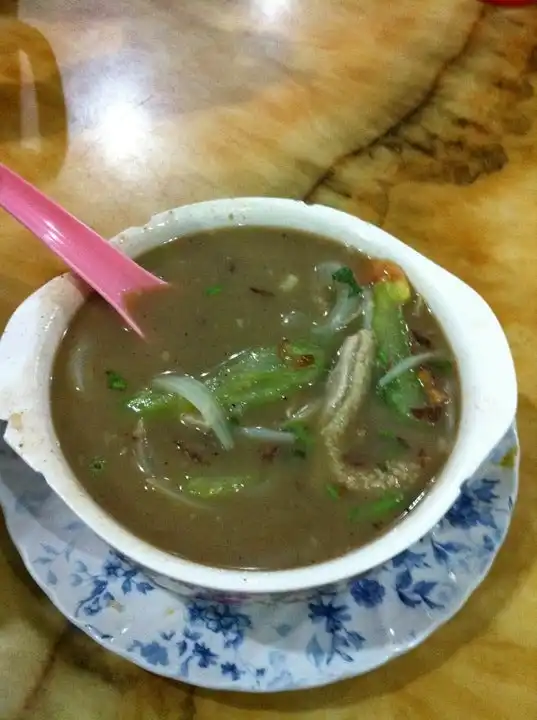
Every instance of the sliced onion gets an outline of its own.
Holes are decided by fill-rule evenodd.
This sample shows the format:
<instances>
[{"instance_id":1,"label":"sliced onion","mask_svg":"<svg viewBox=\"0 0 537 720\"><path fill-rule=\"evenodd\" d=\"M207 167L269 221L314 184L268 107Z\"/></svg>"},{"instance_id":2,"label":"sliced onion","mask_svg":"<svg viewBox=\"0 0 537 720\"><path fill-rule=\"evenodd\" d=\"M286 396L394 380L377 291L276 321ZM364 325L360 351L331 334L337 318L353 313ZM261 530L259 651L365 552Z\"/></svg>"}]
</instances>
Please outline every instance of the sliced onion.
<instances>
[{"instance_id":1,"label":"sliced onion","mask_svg":"<svg viewBox=\"0 0 537 720\"><path fill-rule=\"evenodd\" d=\"M175 394L185 399L198 410L204 421L215 433L225 450L229 450L235 446L229 425L224 412L219 402L203 383L189 376L182 376L174 374L165 374L153 379L153 385L158 388Z\"/></svg>"},{"instance_id":2,"label":"sliced onion","mask_svg":"<svg viewBox=\"0 0 537 720\"><path fill-rule=\"evenodd\" d=\"M182 423L187 426L199 431L204 434L205 434L211 429L206 423L200 415L196 415L189 413L184 413L181 417Z\"/></svg>"},{"instance_id":3,"label":"sliced onion","mask_svg":"<svg viewBox=\"0 0 537 720\"><path fill-rule=\"evenodd\" d=\"M381 388L387 385L406 372L412 369L430 361L441 357L441 354L437 352L427 352L406 358L398 363L387 372L378 382L378 387Z\"/></svg>"},{"instance_id":4,"label":"sliced onion","mask_svg":"<svg viewBox=\"0 0 537 720\"><path fill-rule=\"evenodd\" d=\"M154 477L154 473L152 465L152 460L150 457L148 447L148 442L143 419L139 419L133 432L134 446L134 452L136 463L141 472L148 478Z\"/></svg>"},{"instance_id":5,"label":"sliced onion","mask_svg":"<svg viewBox=\"0 0 537 720\"><path fill-rule=\"evenodd\" d=\"M305 420L310 418L321 409L323 402L323 398L318 398L310 402L300 408L294 412L289 409L286 412L287 418L291 421Z\"/></svg>"},{"instance_id":6,"label":"sliced onion","mask_svg":"<svg viewBox=\"0 0 537 720\"><path fill-rule=\"evenodd\" d=\"M373 295L371 288L365 287L362 294L363 308L363 314L364 318L363 323L363 328L371 331L373 319L374 306Z\"/></svg>"},{"instance_id":7,"label":"sliced onion","mask_svg":"<svg viewBox=\"0 0 537 720\"><path fill-rule=\"evenodd\" d=\"M86 366L90 365L87 361L87 346L84 344L79 344L70 355L68 363L68 369L70 377L76 391L83 394L86 390L85 380L87 373Z\"/></svg>"},{"instance_id":8,"label":"sliced onion","mask_svg":"<svg viewBox=\"0 0 537 720\"><path fill-rule=\"evenodd\" d=\"M166 477L160 477L153 476L146 478L147 483L146 489L150 489L155 492L161 493L165 496L172 500L180 502L197 510L214 511L216 506L208 504L194 498L183 490L181 487L177 487L173 481ZM172 487L167 486L172 484Z\"/></svg>"},{"instance_id":9,"label":"sliced onion","mask_svg":"<svg viewBox=\"0 0 537 720\"><path fill-rule=\"evenodd\" d=\"M344 267L343 263L332 261L322 263L315 268L319 280L323 287L328 288L333 287L335 283L333 276L336 272Z\"/></svg>"},{"instance_id":10,"label":"sliced onion","mask_svg":"<svg viewBox=\"0 0 537 720\"><path fill-rule=\"evenodd\" d=\"M286 328L294 329L298 329L307 327L311 322L304 313L300 311L293 310L287 313L281 315L282 323Z\"/></svg>"},{"instance_id":11,"label":"sliced onion","mask_svg":"<svg viewBox=\"0 0 537 720\"><path fill-rule=\"evenodd\" d=\"M333 308L323 323L315 326L313 329L313 333L318 336L327 336L332 335L344 328L360 314L363 303L363 299L361 295L351 295L350 290L348 286L338 284L337 297Z\"/></svg>"},{"instance_id":12,"label":"sliced onion","mask_svg":"<svg viewBox=\"0 0 537 720\"><path fill-rule=\"evenodd\" d=\"M204 503L197 501L187 494L167 477L158 477L154 471L153 461L149 451L147 435L143 419L140 419L136 425L133 432L134 446L134 455L137 466L145 476L146 488L163 494L171 499L180 501L185 504L197 509L207 509Z\"/></svg>"},{"instance_id":13,"label":"sliced onion","mask_svg":"<svg viewBox=\"0 0 537 720\"><path fill-rule=\"evenodd\" d=\"M341 404L349 391L356 368L357 354L360 344L360 335L357 334L346 337L338 352L338 357L336 363L329 373L325 387L324 416L332 415Z\"/></svg>"},{"instance_id":14,"label":"sliced onion","mask_svg":"<svg viewBox=\"0 0 537 720\"><path fill-rule=\"evenodd\" d=\"M257 441L278 444L290 444L294 443L296 439L296 435L290 432L260 427L239 427L236 431L238 434L249 439Z\"/></svg>"}]
</instances>

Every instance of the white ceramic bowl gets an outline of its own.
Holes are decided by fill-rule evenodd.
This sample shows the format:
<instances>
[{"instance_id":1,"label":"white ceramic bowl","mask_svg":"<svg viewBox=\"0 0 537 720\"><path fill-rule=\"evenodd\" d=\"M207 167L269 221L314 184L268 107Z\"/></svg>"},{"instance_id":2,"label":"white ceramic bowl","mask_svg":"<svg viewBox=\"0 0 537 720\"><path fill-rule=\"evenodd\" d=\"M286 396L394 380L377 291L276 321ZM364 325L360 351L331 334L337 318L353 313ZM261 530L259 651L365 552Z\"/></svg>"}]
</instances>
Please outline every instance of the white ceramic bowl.
<instances>
[{"instance_id":1,"label":"white ceramic bowl","mask_svg":"<svg viewBox=\"0 0 537 720\"><path fill-rule=\"evenodd\" d=\"M80 485L63 456L51 420L49 391L52 363L60 341L73 316L88 295L81 282L68 274L55 278L28 298L11 317L0 343L0 417L8 422L4 438L23 460L42 475L68 506L89 526L112 546L149 570L164 585L180 591L191 592L201 589L234 595L293 592L326 585L354 576L390 559L426 534L452 506L465 479L472 474L507 430L516 412L517 387L513 361L504 333L490 308L479 295L457 278L380 229L344 213L323 206L310 206L291 200L264 198L243 198L206 202L174 209L153 217L145 227L128 229L110 241L133 257L169 240L203 230L242 225L289 228L315 232L378 257L391 259L402 266L418 292L422 294L439 320L457 358L462 389L462 408L458 434L451 456L425 499L398 525L367 545L334 560L293 570L262 572L225 570L199 565L166 553L137 538L104 512Z\"/></svg>"}]
</instances>

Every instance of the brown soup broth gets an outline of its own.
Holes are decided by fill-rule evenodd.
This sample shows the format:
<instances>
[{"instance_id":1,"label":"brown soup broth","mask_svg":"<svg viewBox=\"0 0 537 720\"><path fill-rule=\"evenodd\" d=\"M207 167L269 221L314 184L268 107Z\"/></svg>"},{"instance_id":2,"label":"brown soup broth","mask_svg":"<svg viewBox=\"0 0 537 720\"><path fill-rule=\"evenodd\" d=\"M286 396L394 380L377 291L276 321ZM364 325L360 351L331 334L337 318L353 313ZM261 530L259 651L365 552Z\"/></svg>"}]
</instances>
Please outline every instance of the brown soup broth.
<instances>
[{"instance_id":1,"label":"brown soup broth","mask_svg":"<svg viewBox=\"0 0 537 720\"><path fill-rule=\"evenodd\" d=\"M367 396L343 435L340 458L349 474L375 471L378 482L349 489L334 469L334 461L320 433L322 410L292 429L295 443L264 442L240 435L239 426L281 429L289 413L309 403L322 404L330 371L338 360L338 349L345 338L359 332L365 317L355 317L345 329L321 341L311 334L312 327L325 321L335 297L321 283L315 268L332 262L351 269L359 287L369 283L371 262L365 255L321 237L297 231L242 227L201 233L173 241L142 256L141 264L171 283L170 289L133 299L133 308L152 341L140 340L98 296L92 296L77 313L59 348L52 373L51 392L53 421L63 452L79 481L100 506L130 531L160 548L199 563L226 568L285 569L325 561L363 545L404 514L431 484L453 446L457 420L458 382L451 351L438 324L424 303L415 297L404 305L404 316L411 333L413 353L438 352L445 361L420 378L420 387L433 383L424 408L412 408L412 418L397 413L375 385L384 372L375 365ZM304 340L323 345L324 363L315 382L267 404L256 406L235 417L236 408L225 408L236 445L226 452L212 431L188 423L179 409L152 412L143 417L128 407L129 399L148 386L157 375L170 372L203 380L224 361L250 348L272 348L294 367L311 363L311 354L294 355L285 348ZM228 494L202 497L183 492L192 478L247 478L253 483ZM392 462L414 471L387 480ZM186 415L197 421L192 406Z\"/></svg>"}]
</instances>

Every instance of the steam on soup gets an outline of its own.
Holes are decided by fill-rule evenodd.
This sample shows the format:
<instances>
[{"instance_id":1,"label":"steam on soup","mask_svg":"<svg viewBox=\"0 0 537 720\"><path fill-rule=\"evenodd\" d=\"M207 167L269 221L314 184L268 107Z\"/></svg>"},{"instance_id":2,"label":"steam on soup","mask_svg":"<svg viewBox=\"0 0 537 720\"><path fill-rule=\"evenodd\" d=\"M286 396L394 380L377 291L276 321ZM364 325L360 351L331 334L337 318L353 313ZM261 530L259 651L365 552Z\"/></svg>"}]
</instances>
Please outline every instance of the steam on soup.
<instances>
[{"instance_id":1,"label":"steam on soup","mask_svg":"<svg viewBox=\"0 0 537 720\"><path fill-rule=\"evenodd\" d=\"M228 568L285 569L327 560L365 544L411 509L430 485L452 448L456 428L458 384L452 353L435 318L397 266L303 232L241 227L197 234L169 243L144 255L140 263L173 284L168 290L132 298L132 308L152 339L146 343L122 326L116 314L96 295L83 305L70 327L56 357L51 390L54 425L63 451L77 477L96 502L132 532L159 547L193 561Z\"/></svg>"}]
</instances>

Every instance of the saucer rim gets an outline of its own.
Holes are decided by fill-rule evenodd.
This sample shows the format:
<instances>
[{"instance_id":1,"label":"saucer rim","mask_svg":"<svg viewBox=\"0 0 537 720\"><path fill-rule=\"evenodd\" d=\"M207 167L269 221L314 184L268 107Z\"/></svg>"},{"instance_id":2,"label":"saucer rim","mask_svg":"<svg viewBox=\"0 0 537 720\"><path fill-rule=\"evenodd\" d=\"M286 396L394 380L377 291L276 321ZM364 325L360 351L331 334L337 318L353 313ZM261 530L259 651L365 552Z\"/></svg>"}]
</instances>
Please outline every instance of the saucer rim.
<instances>
[{"instance_id":1,"label":"saucer rim","mask_svg":"<svg viewBox=\"0 0 537 720\"><path fill-rule=\"evenodd\" d=\"M513 465L509 470L509 482L513 485L510 494L512 503L505 525L504 531L486 565L468 586L458 602L454 603L443 616L434 620L427 629L396 649L386 650L379 661L356 673L356 663L349 663L343 667L350 672L326 673L323 677L316 676L311 683L305 682L299 686L275 688L259 687L242 687L228 683L219 684L210 682L206 683L188 678L178 677L176 672L148 665L139 654L132 653L128 649L114 646L114 640L105 639L89 624L75 617L71 611L67 611L54 588L42 580L34 569L34 565L12 527L13 522L0 494L0 505L8 533L29 575L48 599L67 621L104 649L109 651L141 669L158 677L164 677L197 688L216 691L258 694L274 694L319 688L365 675L414 650L459 613L475 591L487 577L506 540L512 520L519 492L521 448L516 419L504 435L488 455L486 462L507 437L511 436L516 453ZM185 602L178 594L170 593L181 602ZM15 461L23 463L18 457ZM156 587L160 590L166 592L163 588ZM249 600L255 602L254 596ZM2 480L0 468L0 484Z\"/></svg>"}]
</instances>

